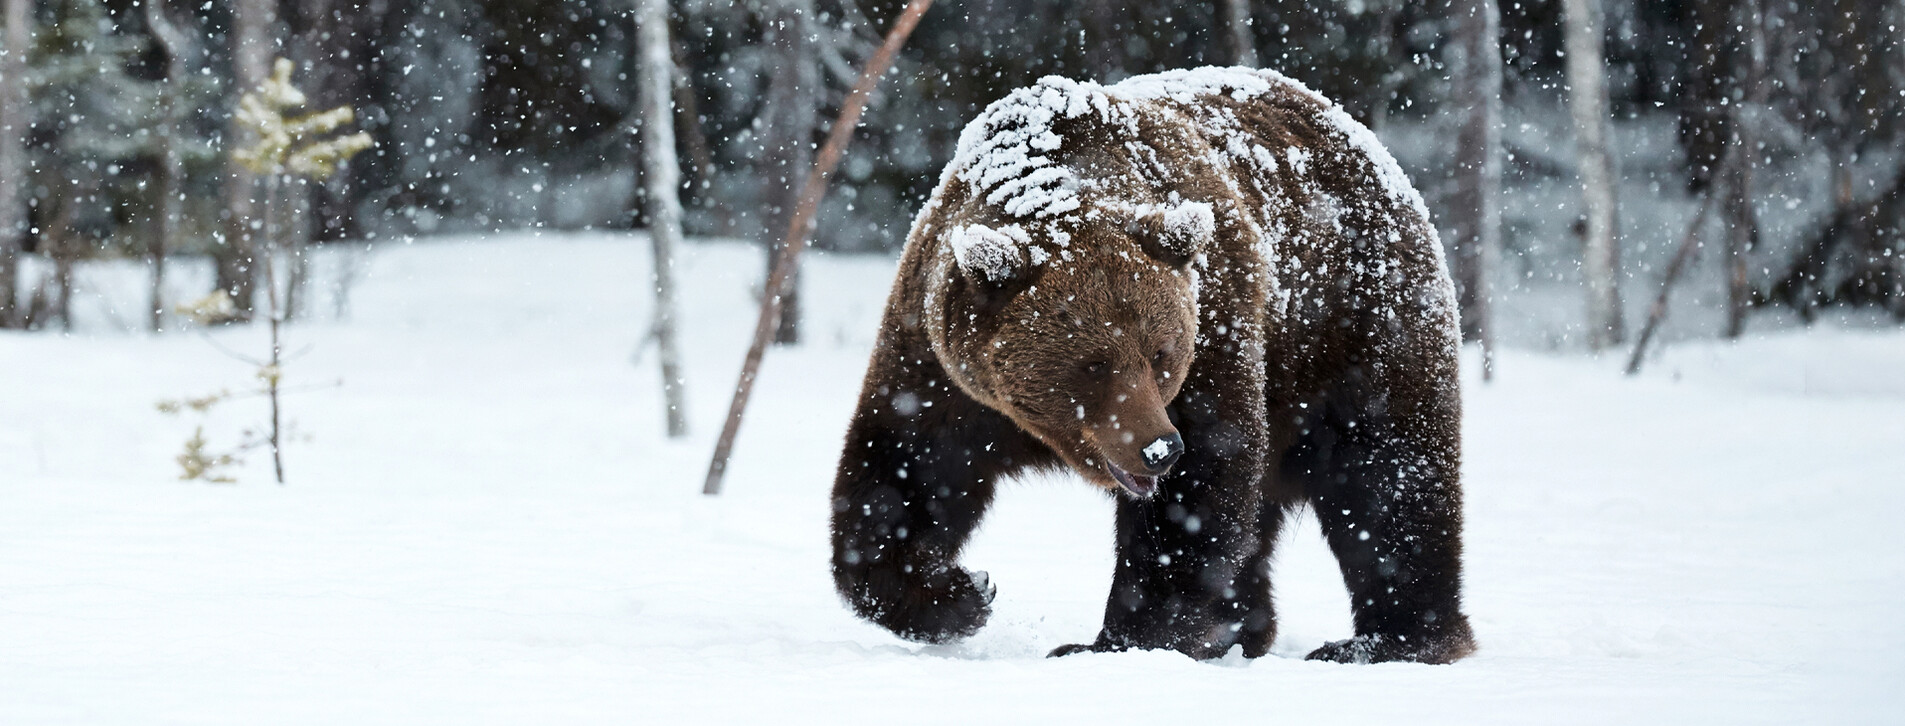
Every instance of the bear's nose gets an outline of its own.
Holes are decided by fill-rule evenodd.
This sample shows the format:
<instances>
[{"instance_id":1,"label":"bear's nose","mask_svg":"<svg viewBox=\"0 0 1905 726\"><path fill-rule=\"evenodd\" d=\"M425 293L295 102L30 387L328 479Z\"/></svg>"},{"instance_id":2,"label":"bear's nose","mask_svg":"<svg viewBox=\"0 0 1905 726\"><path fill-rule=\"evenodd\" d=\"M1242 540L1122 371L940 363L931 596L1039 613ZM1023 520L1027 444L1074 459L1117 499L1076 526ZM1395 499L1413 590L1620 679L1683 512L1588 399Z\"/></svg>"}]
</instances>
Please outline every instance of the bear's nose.
<instances>
[{"instance_id":1,"label":"bear's nose","mask_svg":"<svg viewBox=\"0 0 1905 726\"><path fill-rule=\"evenodd\" d=\"M1141 451L1145 464L1153 471L1165 471L1180 457L1184 450L1182 438L1176 431L1156 438Z\"/></svg>"}]
</instances>

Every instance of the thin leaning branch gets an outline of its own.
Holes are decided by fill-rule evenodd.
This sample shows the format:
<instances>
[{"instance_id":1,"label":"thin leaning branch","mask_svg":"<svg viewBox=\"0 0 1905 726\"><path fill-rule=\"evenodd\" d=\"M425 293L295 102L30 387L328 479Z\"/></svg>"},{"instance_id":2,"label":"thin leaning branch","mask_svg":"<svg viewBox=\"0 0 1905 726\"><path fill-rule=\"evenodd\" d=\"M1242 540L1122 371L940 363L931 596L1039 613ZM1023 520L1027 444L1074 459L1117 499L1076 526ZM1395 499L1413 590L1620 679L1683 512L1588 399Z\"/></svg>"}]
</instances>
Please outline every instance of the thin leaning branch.
<instances>
[{"instance_id":1,"label":"thin leaning branch","mask_svg":"<svg viewBox=\"0 0 1905 726\"><path fill-rule=\"evenodd\" d=\"M1639 373L1648 345L1667 313L1670 293L1692 258L1701 237L1700 233L1705 225L1717 199L1721 196L1726 184L1717 178L1703 193L1701 203L1679 246L1664 273L1660 291L1650 308L1650 312L1627 363L1625 373L1631 376ZM1730 145L1718 167L1727 170L1737 156L1734 146Z\"/></svg>"},{"instance_id":2,"label":"thin leaning branch","mask_svg":"<svg viewBox=\"0 0 1905 726\"><path fill-rule=\"evenodd\" d=\"M703 492L706 496L719 493L735 439L756 379L764 352L780 323L781 295L772 291L783 290L797 257L806 245L812 221L828 180L837 166L857 126L871 92L890 67L899 49L934 0L910 0L888 32L883 43L866 65L831 129L813 168L802 185L799 201L765 285L761 311L752 344L745 359L727 419L713 455Z\"/></svg>"}]
</instances>

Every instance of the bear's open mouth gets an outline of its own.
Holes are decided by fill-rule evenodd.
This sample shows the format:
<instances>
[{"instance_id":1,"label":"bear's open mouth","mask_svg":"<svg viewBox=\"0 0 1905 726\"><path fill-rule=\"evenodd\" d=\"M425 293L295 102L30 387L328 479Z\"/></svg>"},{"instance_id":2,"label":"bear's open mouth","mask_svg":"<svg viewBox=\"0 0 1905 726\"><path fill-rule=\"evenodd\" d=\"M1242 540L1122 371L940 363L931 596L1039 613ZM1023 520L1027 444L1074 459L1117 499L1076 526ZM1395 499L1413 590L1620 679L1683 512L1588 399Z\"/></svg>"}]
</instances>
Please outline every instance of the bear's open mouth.
<instances>
[{"instance_id":1,"label":"bear's open mouth","mask_svg":"<svg viewBox=\"0 0 1905 726\"><path fill-rule=\"evenodd\" d=\"M1156 492L1158 478L1154 476L1148 476L1134 475L1123 470L1116 465L1106 462L1114 480L1127 491L1140 498L1148 498Z\"/></svg>"}]
</instances>

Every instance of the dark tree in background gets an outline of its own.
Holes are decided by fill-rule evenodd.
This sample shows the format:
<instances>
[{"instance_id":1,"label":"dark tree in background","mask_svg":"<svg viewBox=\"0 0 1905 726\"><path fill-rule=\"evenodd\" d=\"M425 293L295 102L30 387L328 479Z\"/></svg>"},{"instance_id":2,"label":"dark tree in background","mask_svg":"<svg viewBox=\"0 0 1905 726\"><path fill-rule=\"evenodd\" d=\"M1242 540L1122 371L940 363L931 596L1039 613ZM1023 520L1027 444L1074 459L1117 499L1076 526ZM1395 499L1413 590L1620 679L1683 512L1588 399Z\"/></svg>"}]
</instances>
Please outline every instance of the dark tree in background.
<instances>
[{"instance_id":1,"label":"dark tree in background","mask_svg":"<svg viewBox=\"0 0 1905 726\"><path fill-rule=\"evenodd\" d=\"M0 15L6 24L4 35L0 37L0 328L14 327L20 324L17 310L20 244L25 232L25 210L22 189L26 165L25 139L32 122L29 116L25 75L27 50L32 34L32 0L0 0Z\"/></svg>"}]
</instances>

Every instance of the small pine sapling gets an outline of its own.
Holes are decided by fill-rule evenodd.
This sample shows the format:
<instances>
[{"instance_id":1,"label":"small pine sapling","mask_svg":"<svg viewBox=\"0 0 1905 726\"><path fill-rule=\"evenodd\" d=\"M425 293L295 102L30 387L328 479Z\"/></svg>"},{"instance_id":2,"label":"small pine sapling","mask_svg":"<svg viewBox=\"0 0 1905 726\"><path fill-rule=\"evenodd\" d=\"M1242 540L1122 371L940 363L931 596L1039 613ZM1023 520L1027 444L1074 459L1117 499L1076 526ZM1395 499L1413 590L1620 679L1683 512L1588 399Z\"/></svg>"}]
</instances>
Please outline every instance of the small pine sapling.
<instances>
[{"instance_id":1,"label":"small pine sapling","mask_svg":"<svg viewBox=\"0 0 1905 726\"><path fill-rule=\"evenodd\" d=\"M203 423L195 426L194 434L185 443L182 451L175 459L181 467L180 480L201 480L212 483L235 483L236 479L226 473L227 469L242 462L240 453L256 446L253 435L247 430L245 440L233 450L218 452L208 450L208 443L204 435ZM230 391L223 390L201 397L159 401L157 407L163 414L176 415L188 410L203 415L218 403L233 397Z\"/></svg>"},{"instance_id":2,"label":"small pine sapling","mask_svg":"<svg viewBox=\"0 0 1905 726\"><path fill-rule=\"evenodd\" d=\"M232 481L222 470L238 462L239 453L265 445L271 452L276 480L281 486L285 481L282 450L286 437L281 399L285 362L282 329L288 309L288 291L279 284L276 265L283 248L276 212L285 183L297 180L322 181L333 177L350 157L373 146L371 136L362 132L326 137L354 119L354 110L347 106L298 115L287 115L306 104L306 95L291 82L292 62L281 58L275 62L273 74L256 89L242 96L235 119L251 142L232 149L231 160L265 181L262 251L260 257L268 306L269 354L261 360L232 354L256 366L260 388L249 393L267 398L270 406L269 427L261 434L248 430L234 451L222 453L208 452L201 425L178 458L184 480ZM181 307L180 312L203 322L234 314L237 305L221 290L200 301ZM187 409L202 413L234 394L222 392L202 398L160 402L160 409L172 414Z\"/></svg>"}]
</instances>

